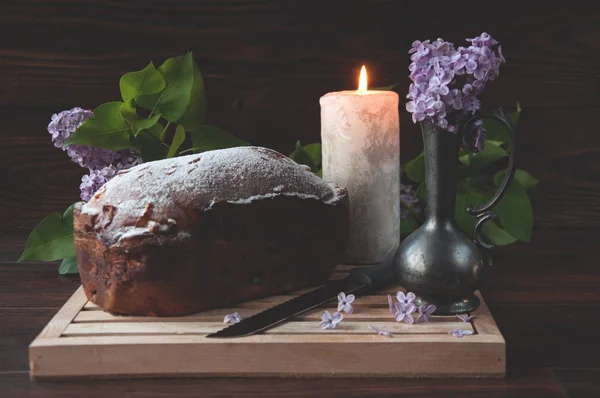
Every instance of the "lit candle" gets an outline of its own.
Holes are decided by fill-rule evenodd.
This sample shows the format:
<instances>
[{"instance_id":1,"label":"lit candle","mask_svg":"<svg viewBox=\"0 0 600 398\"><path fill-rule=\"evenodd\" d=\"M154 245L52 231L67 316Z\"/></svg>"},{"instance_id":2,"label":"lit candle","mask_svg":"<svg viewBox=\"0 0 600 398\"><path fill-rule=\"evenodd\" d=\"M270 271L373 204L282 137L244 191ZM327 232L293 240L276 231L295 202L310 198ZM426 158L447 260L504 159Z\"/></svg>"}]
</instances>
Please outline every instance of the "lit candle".
<instances>
[{"instance_id":1,"label":"lit candle","mask_svg":"<svg viewBox=\"0 0 600 398\"><path fill-rule=\"evenodd\" d=\"M367 90L367 71L363 65L360 75L358 91L330 92L320 98L321 112L321 131L323 158L323 178L329 182L334 182L348 189L350 202L350 234L348 247L342 261L349 263L373 264L382 261L388 253L396 250L400 241L400 198L399 186L400 180L398 95L391 91Z\"/></svg>"}]
</instances>

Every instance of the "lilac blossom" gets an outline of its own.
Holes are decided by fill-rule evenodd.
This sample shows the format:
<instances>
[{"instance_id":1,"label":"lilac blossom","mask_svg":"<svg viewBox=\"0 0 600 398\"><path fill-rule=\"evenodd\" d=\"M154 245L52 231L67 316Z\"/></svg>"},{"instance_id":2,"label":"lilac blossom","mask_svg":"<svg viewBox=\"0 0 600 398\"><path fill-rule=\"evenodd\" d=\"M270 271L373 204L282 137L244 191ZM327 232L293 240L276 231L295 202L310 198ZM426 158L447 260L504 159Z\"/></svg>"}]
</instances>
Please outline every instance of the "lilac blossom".
<instances>
[{"instance_id":1,"label":"lilac blossom","mask_svg":"<svg viewBox=\"0 0 600 398\"><path fill-rule=\"evenodd\" d=\"M469 322L475 317L474 315L464 314L462 315L457 315L457 319L458 318L464 322Z\"/></svg>"},{"instance_id":2,"label":"lilac blossom","mask_svg":"<svg viewBox=\"0 0 600 398\"><path fill-rule=\"evenodd\" d=\"M405 218L411 213L418 213L422 212L419 206L419 199L416 193L410 185L405 185L401 183L400 186L400 203L401 207L400 210L401 218Z\"/></svg>"},{"instance_id":3,"label":"lilac blossom","mask_svg":"<svg viewBox=\"0 0 600 398\"><path fill-rule=\"evenodd\" d=\"M376 332L378 335L383 336L389 337L393 337L393 334L390 332L378 328L374 326L369 325L368 327Z\"/></svg>"},{"instance_id":4,"label":"lilac blossom","mask_svg":"<svg viewBox=\"0 0 600 398\"><path fill-rule=\"evenodd\" d=\"M80 187L81 194L80 195L81 199L85 201L89 201L93 196L96 191L116 175L116 168L113 166L108 166L98 170L90 170L89 175L84 175L81 182Z\"/></svg>"},{"instance_id":5,"label":"lilac blossom","mask_svg":"<svg viewBox=\"0 0 600 398\"><path fill-rule=\"evenodd\" d=\"M331 329L335 329L337 325L341 322L343 318L343 314L339 312L335 312L331 314L327 311L323 311L321 314L321 319L320 328L324 330Z\"/></svg>"},{"instance_id":6,"label":"lilac blossom","mask_svg":"<svg viewBox=\"0 0 600 398\"><path fill-rule=\"evenodd\" d=\"M413 303L416 297L415 294L411 292L405 293L401 291L397 291L396 297L399 303L403 305L407 305Z\"/></svg>"},{"instance_id":7,"label":"lilac blossom","mask_svg":"<svg viewBox=\"0 0 600 398\"><path fill-rule=\"evenodd\" d=\"M83 109L79 107L76 107L69 110L62 111L57 114L52 114L51 121L48 126L48 131L51 135L55 147L59 148L63 148L64 143L68 140L75 131L79 127L87 120L93 116L93 111Z\"/></svg>"},{"instance_id":8,"label":"lilac blossom","mask_svg":"<svg viewBox=\"0 0 600 398\"><path fill-rule=\"evenodd\" d=\"M397 301L394 305L396 311L394 317L397 322L401 322L403 321L409 324L414 324L414 319L412 315L416 308L413 303L403 304Z\"/></svg>"},{"instance_id":9,"label":"lilac blossom","mask_svg":"<svg viewBox=\"0 0 600 398\"><path fill-rule=\"evenodd\" d=\"M495 80L499 73L500 64L506 62L497 41L484 31L480 36L466 40L472 44L468 47L461 47L455 48L454 44L438 39L432 42L430 40L413 42L410 52L412 62L409 67L411 83L407 97L406 109L410 112L414 123L425 121L430 122L445 130L452 132L456 131L458 125L466 114L474 112L480 108L480 103L477 97L483 92L489 82Z\"/></svg>"},{"instance_id":10,"label":"lilac blossom","mask_svg":"<svg viewBox=\"0 0 600 398\"><path fill-rule=\"evenodd\" d=\"M430 322L432 318L431 317L432 314L436 311L437 307L434 305L420 305L418 309L419 314L418 315L416 321L416 323L426 322Z\"/></svg>"},{"instance_id":11,"label":"lilac blossom","mask_svg":"<svg viewBox=\"0 0 600 398\"><path fill-rule=\"evenodd\" d=\"M241 322L242 318L240 314L237 312L233 312L235 313L225 315L223 322L223 323L227 323L234 324Z\"/></svg>"},{"instance_id":12,"label":"lilac blossom","mask_svg":"<svg viewBox=\"0 0 600 398\"><path fill-rule=\"evenodd\" d=\"M456 337L462 337L466 335L472 335L473 333L473 331L469 330L457 329L453 329L449 331L449 335L450 334Z\"/></svg>"},{"instance_id":13,"label":"lilac blossom","mask_svg":"<svg viewBox=\"0 0 600 398\"><path fill-rule=\"evenodd\" d=\"M353 314L353 308L352 303L354 302L355 298L354 294L349 294L347 297L344 292L340 292L337 297L338 301L338 305L337 310L339 312L343 311L349 314Z\"/></svg>"},{"instance_id":14,"label":"lilac blossom","mask_svg":"<svg viewBox=\"0 0 600 398\"><path fill-rule=\"evenodd\" d=\"M125 149L114 151L79 144L63 146L77 129L87 120L93 116L93 112L77 107L52 115L47 131L51 134L54 146L65 151L72 161L89 170L89 175L84 175L80 186L82 199L87 201L92 197L96 190L113 177L118 171L132 167L143 162L136 149Z\"/></svg>"}]
</instances>

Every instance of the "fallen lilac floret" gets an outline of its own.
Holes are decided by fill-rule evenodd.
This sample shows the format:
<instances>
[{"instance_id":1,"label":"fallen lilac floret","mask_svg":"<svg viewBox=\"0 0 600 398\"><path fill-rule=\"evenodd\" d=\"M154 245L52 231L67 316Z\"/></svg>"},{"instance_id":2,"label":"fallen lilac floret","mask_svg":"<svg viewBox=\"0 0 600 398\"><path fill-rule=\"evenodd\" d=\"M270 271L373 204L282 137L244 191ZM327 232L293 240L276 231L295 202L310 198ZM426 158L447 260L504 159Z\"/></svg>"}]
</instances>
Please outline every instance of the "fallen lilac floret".
<instances>
[{"instance_id":1,"label":"fallen lilac floret","mask_svg":"<svg viewBox=\"0 0 600 398\"><path fill-rule=\"evenodd\" d=\"M450 334L456 337L460 338L466 335L472 335L473 333L473 331L469 330L457 329L453 329L449 331L449 335Z\"/></svg>"},{"instance_id":2,"label":"fallen lilac floret","mask_svg":"<svg viewBox=\"0 0 600 398\"><path fill-rule=\"evenodd\" d=\"M225 315L223 322L223 323L227 323L234 324L239 323L242 319L241 315L237 312L234 313Z\"/></svg>"},{"instance_id":3,"label":"fallen lilac floret","mask_svg":"<svg viewBox=\"0 0 600 398\"><path fill-rule=\"evenodd\" d=\"M377 332L378 335L383 336L389 337L393 337L393 335L392 333L378 328L374 326L369 325L368 327L376 332Z\"/></svg>"},{"instance_id":4,"label":"fallen lilac floret","mask_svg":"<svg viewBox=\"0 0 600 398\"><path fill-rule=\"evenodd\" d=\"M416 308L414 304L410 303L405 305L398 302L394 304L396 311L394 317L397 322L401 322L403 321L409 324L414 324L414 319L412 315Z\"/></svg>"},{"instance_id":5,"label":"fallen lilac floret","mask_svg":"<svg viewBox=\"0 0 600 398\"><path fill-rule=\"evenodd\" d=\"M349 294L347 297L344 292L340 292L337 297L338 299L338 304L337 311L339 312L343 311L349 314L353 314L353 308L352 303L354 302L355 298L354 294Z\"/></svg>"},{"instance_id":6,"label":"fallen lilac floret","mask_svg":"<svg viewBox=\"0 0 600 398\"><path fill-rule=\"evenodd\" d=\"M416 296L415 294L411 292L405 293L401 291L398 291L396 295L397 300L403 305L407 305L412 303L415 300Z\"/></svg>"},{"instance_id":7,"label":"fallen lilac floret","mask_svg":"<svg viewBox=\"0 0 600 398\"><path fill-rule=\"evenodd\" d=\"M464 322L468 322L475 317L474 315L465 314L461 315L455 315Z\"/></svg>"},{"instance_id":8,"label":"fallen lilac floret","mask_svg":"<svg viewBox=\"0 0 600 398\"><path fill-rule=\"evenodd\" d=\"M331 314L327 311L323 311L321 314L321 319L320 328L324 330L331 329L335 329L337 325L341 322L343 318L343 314L339 312L335 312Z\"/></svg>"},{"instance_id":9,"label":"fallen lilac floret","mask_svg":"<svg viewBox=\"0 0 600 398\"><path fill-rule=\"evenodd\" d=\"M395 311L396 313L394 306L393 299L391 295L386 296L388 297L389 310L392 315L395 315Z\"/></svg>"},{"instance_id":10,"label":"fallen lilac floret","mask_svg":"<svg viewBox=\"0 0 600 398\"><path fill-rule=\"evenodd\" d=\"M431 305L425 306L426 305L422 305L418 307L419 314L416 320L416 323L426 322L430 322L431 320L431 315L435 312L437 308L435 305Z\"/></svg>"}]
</instances>

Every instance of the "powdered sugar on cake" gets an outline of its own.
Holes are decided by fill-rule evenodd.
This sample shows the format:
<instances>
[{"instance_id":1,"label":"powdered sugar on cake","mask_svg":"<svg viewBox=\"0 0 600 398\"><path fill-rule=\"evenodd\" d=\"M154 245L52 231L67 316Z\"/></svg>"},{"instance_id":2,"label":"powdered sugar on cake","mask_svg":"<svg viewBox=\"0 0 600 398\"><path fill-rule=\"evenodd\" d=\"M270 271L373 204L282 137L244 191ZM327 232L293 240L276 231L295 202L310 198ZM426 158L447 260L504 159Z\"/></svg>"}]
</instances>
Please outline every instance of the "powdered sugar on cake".
<instances>
[{"instance_id":1,"label":"powdered sugar on cake","mask_svg":"<svg viewBox=\"0 0 600 398\"><path fill-rule=\"evenodd\" d=\"M163 234L176 224L185 229L186 212L207 210L216 201L226 201L236 204L245 204L257 200L269 199L282 195L322 201L333 205L338 197L338 189L335 185L327 183L292 160L271 149L257 147L237 147L146 163L129 169L127 173L120 173L103 187L82 209L83 213L97 217L97 221L104 218L103 237L110 245L120 240L137 236ZM110 219L106 219L110 212Z\"/></svg>"}]
</instances>

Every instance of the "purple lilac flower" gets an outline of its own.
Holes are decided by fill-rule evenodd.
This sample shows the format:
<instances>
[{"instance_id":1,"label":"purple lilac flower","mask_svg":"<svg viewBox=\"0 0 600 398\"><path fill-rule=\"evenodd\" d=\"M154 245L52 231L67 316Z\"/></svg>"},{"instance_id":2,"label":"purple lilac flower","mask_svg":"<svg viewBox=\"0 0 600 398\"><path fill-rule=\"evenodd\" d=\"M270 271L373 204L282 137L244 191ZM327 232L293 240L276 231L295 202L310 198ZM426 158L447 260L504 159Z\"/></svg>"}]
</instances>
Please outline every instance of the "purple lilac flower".
<instances>
[{"instance_id":1,"label":"purple lilac flower","mask_svg":"<svg viewBox=\"0 0 600 398\"><path fill-rule=\"evenodd\" d=\"M321 319L320 328L324 330L331 329L335 329L337 325L341 322L343 318L343 314L339 312L334 312L332 316L328 311L323 311L321 315Z\"/></svg>"},{"instance_id":2,"label":"purple lilac flower","mask_svg":"<svg viewBox=\"0 0 600 398\"><path fill-rule=\"evenodd\" d=\"M406 105L407 111L411 112L414 123L425 121L433 123L443 129L451 132L456 131L457 125L465 114L473 112L479 109L480 103L477 98L484 90L488 82L492 81L498 76L500 64L506 61L497 42L489 34L484 32L478 37L466 40L470 42L472 46L455 48L453 44L439 39L435 41L415 41L409 51L412 62L409 67L411 83L407 97L409 100Z\"/></svg>"},{"instance_id":3,"label":"purple lilac flower","mask_svg":"<svg viewBox=\"0 0 600 398\"><path fill-rule=\"evenodd\" d=\"M431 320L431 315L435 312L437 308L435 305L430 305L426 306L424 305L420 305L418 309L419 314L416 320L416 323L426 322L430 322Z\"/></svg>"},{"instance_id":4,"label":"purple lilac flower","mask_svg":"<svg viewBox=\"0 0 600 398\"><path fill-rule=\"evenodd\" d=\"M416 193L410 185L405 185L401 183L400 186L400 202L401 206L400 211L401 218L406 218L411 212L418 213L422 212L419 206L419 199Z\"/></svg>"},{"instance_id":5,"label":"purple lilac flower","mask_svg":"<svg viewBox=\"0 0 600 398\"><path fill-rule=\"evenodd\" d=\"M456 316L464 322L468 322L475 317L474 315L464 314L462 315L458 315Z\"/></svg>"},{"instance_id":6,"label":"purple lilac flower","mask_svg":"<svg viewBox=\"0 0 600 398\"><path fill-rule=\"evenodd\" d=\"M89 200L97 189L114 176L118 171L132 167L143 162L136 149L125 149L114 151L77 144L64 147L65 143L84 122L93 116L93 112L78 107L68 109L53 115L47 131L51 134L54 146L66 151L71 160L80 166L88 168L90 172L88 176L83 176L80 187L82 200Z\"/></svg>"},{"instance_id":7,"label":"purple lilac flower","mask_svg":"<svg viewBox=\"0 0 600 398\"><path fill-rule=\"evenodd\" d=\"M449 331L449 335L450 334L456 337L462 337L465 335L472 335L474 331L468 330L457 329L453 329Z\"/></svg>"},{"instance_id":8,"label":"purple lilac flower","mask_svg":"<svg viewBox=\"0 0 600 398\"><path fill-rule=\"evenodd\" d=\"M412 315L416 308L413 303L405 304L399 302L395 302L394 306L396 310L394 317L397 322L401 322L403 321L409 324L414 324L414 319Z\"/></svg>"},{"instance_id":9,"label":"purple lilac flower","mask_svg":"<svg viewBox=\"0 0 600 398\"><path fill-rule=\"evenodd\" d=\"M395 309L393 300L391 295L388 295L387 298L388 298L389 310L392 315L395 315Z\"/></svg>"},{"instance_id":10,"label":"purple lilac flower","mask_svg":"<svg viewBox=\"0 0 600 398\"><path fill-rule=\"evenodd\" d=\"M48 126L48 131L51 135L55 147L62 148L64 144L71 136L81 124L93 116L94 112L77 107L67 110L65 110L56 114L52 114L51 121Z\"/></svg>"},{"instance_id":11,"label":"purple lilac flower","mask_svg":"<svg viewBox=\"0 0 600 398\"><path fill-rule=\"evenodd\" d=\"M108 166L98 170L90 170L89 175L85 175L82 177L82 181L80 185L81 194L80 195L81 199L85 201L89 201L97 190L116 175L116 168L113 166Z\"/></svg>"},{"instance_id":12,"label":"purple lilac flower","mask_svg":"<svg viewBox=\"0 0 600 398\"><path fill-rule=\"evenodd\" d=\"M241 322L242 318L240 314L237 312L233 312L235 313L225 315L223 322L223 323L227 323L234 324Z\"/></svg>"},{"instance_id":13,"label":"purple lilac flower","mask_svg":"<svg viewBox=\"0 0 600 398\"><path fill-rule=\"evenodd\" d=\"M390 332L378 328L374 326L369 325L368 327L376 332L378 335L383 336L389 337L393 337L393 334Z\"/></svg>"},{"instance_id":14,"label":"purple lilac flower","mask_svg":"<svg viewBox=\"0 0 600 398\"><path fill-rule=\"evenodd\" d=\"M349 314L353 314L353 308L352 304L355 299L355 295L351 294L347 296L344 292L340 292L337 297L338 299L338 304L337 311L339 312L343 311Z\"/></svg>"},{"instance_id":15,"label":"purple lilac flower","mask_svg":"<svg viewBox=\"0 0 600 398\"><path fill-rule=\"evenodd\" d=\"M413 303L416 297L415 294L411 292L405 293L401 291L397 291L396 297L399 303L403 305L407 305Z\"/></svg>"}]
</instances>

